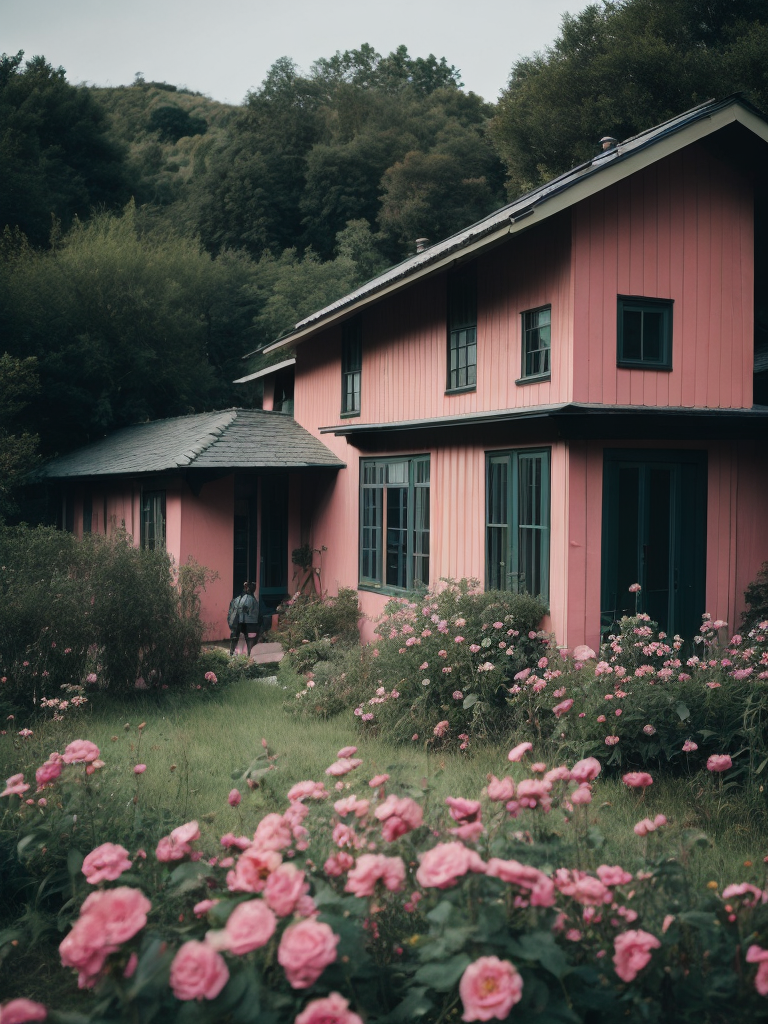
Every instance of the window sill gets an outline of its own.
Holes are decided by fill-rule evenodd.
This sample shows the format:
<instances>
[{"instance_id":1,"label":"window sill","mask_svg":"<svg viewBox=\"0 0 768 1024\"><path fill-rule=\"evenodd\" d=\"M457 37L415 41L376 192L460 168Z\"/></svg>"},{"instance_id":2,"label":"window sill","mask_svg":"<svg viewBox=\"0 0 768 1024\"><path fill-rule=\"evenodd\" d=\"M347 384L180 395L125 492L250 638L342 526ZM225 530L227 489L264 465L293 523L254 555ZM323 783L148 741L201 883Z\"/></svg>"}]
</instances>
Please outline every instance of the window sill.
<instances>
[{"instance_id":1,"label":"window sill","mask_svg":"<svg viewBox=\"0 0 768 1024\"><path fill-rule=\"evenodd\" d=\"M339 416L341 420L344 419L359 418L361 414L360 411L356 411L352 412L340 412Z\"/></svg>"},{"instance_id":2,"label":"window sill","mask_svg":"<svg viewBox=\"0 0 768 1024\"><path fill-rule=\"evenodd\" d=\"M551 376L550 372L545 374L535 375L519 378L514 382L518 386L523 386L545 382L549 382L551 380Z\"/></svg>"},{"instance_id":3,"label":"window sill","mask_svg":"<svg viewBox=\"0 0 768 1024\"><path fill-rule=\"evenodd\" d=\"M426 593L427 588L423 586L416 588L409 589L396 587L388 585L379 585L368 582L359 582L357 586L358 590L382 595L388 597L404 597L418 592Z\"/></svg>"},{"instance_id":4,"label":"window sill","mask_svg":"<svg viewBox=\"0 0 768 1024\"><path fill-rule=\"evenodd\" d=\"M473 384L458 388L446 388L444 394L447 395L461 394L463 393L474 392L478 389L476 384Z\"/></svg>"},{"instance_id":5,"label":"window sill","mask_svg":"<svg viewBox=\"0 0 768 1024\"><path fill-rule=\"evenodd\" d=\"M651 371L672 372L672 365L668 363L655 363L639 361L617 360L617 368L621 368L625 369Z\"/></svg>"}]
</instances>

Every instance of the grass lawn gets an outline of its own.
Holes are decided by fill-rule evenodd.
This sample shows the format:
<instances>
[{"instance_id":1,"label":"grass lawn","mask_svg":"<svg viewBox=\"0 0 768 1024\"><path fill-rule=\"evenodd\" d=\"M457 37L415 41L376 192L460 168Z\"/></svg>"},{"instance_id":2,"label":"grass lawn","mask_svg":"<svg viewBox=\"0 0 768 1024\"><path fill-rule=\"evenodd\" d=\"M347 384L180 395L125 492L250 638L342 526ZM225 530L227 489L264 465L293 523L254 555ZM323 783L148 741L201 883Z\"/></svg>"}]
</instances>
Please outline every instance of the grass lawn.
<instances>
[{"instance_id":1,"label":"grass lawn","mask_svg":"<svg viewBox=\"0 0 768 1024\"><path fill-rule=\"evenodd\" d=\"M350 714L326 721L288 716L281 706L286 695L281 688L255 680L241 680L211 700L169 700L162 708L149 701L138 703L95 702L77 721L39 725L33 738L23 743L11 734L0 738L0 760L6 777L38 766L53 748L60 750L73 738L88 738L100 747L106 766L103 772L116 819L133 813L133 797L137 787L144 816L160 817L169 828L196 817L212 849L223 832L250 833L266 811L283 810L287 788L300 779L320 779L342 745L357 744L364 766L347 779L358 788L374 774L387 771L395 783L423 788L429 814L444 813L443 799L446 795L477 797L488 773L521 775L521 765L510 765L506 758L509 745L483 747L470 756L426 752L422 745L394 746L382 738L358 737ZM658 779L643 799L615 778L598 779L593 804L576 810L598 826L607 841L594 856L596 863L621 863L630 868L639 855L641 842L631 829L640 818L664 813L671 822L663 840L672 853L687 830L702 829L712 840L707 848L698 847L689 864L693 886L715 880L721 884L748 879L763 883L763 858L768 852L765 806L752 803L735 789L720 797L717 777L705 772L689 779ZM277 769L257 792L246 792L239 809L227 804L233 771L250 763L262 750L262 736L277 755ZM131 770L138 761L148 766L137 781ZM95 843L117 839L112 835L94 835ZM146 722L139 744L138 724ZM532 752L546 760L547 751ZM745 860L754 862L751 870L744 867Z\"/></svg>"}]
</instances>

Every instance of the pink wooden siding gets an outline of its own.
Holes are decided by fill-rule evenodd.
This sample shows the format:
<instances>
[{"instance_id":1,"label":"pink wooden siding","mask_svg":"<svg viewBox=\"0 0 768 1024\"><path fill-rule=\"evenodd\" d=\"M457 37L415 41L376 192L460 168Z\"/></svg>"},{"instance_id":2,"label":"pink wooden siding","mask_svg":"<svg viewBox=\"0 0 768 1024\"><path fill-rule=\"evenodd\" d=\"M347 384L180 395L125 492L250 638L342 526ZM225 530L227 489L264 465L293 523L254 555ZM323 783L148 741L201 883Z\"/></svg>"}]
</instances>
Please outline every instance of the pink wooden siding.
<instances>
[{"instance_id":1,"label":"pink wooden siding","mask_svg":"<svg viewBox=\"0 0 768 1024\"><path fill-rule=\"evenodd\" d=\"M698 144L665 159L577 205L573 211L573 273L575 304L573 401L594 403L723 408L751 407L753 352L753 202L751 185L736 170L723 164ZM616 366L617 295L673 299L672 372L622 369Z\"/></svg>"},{"instance_id":2,"label":"pink wooden siding","mask_svg":"<svg viewBox=\"0 0 768 1024\"><path fill-rule=\"evenodd\" d=\"M204 485L197 497L183 484L181 527L178 547L167 546L179 565L184 564L190 557L218 574L218 578L210 582L201 596L201 616L207 625L206 639L215 639L227 636L226 614L233 590L234 498L234 475Z\"/></svg>"},{"instance_id":3,"label":"pink wooden siding","mask_svg":"<svg viewBox=\"0 0 768 1024\"><path fill-rule=\"evenodd\" d=\"M495 409L506 409L567 401L570 394L572 305L570 271L570 229L568 216L560 216L478 258L477 391L446 395L447 328L446 321L446 273L427 279L363 312L361 415L351 422L372 423L456 415ZM295 419L308 429L340 423L340 371L341 327L332 327L299 347L295 375ZM518 386L515 382L521 375L521 313L550 303L552 307L552 381Z\"/></svg>"}]
</instances>

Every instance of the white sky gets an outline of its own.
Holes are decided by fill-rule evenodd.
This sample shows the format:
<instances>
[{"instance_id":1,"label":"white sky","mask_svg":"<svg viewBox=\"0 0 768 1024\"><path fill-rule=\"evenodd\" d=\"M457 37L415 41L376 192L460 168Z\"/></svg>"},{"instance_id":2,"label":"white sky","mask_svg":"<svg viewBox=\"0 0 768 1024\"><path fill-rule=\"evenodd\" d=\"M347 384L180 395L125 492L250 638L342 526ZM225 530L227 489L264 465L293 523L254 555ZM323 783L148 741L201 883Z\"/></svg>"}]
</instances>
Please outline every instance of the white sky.
<instances>
[{"instance_id":1,"label":"white sky","mask_svg":"<svg viewBox=\"0 0 768 1024\"><path fill-rule=\"evenodd\" d=\"M493 101L505 84L513 61L551 44L557 34L562 13L582 10L589 0L386 0L376 5L360 0L157 0L0 0L0 50L12 55L23 48L26 58L42 54L54 65L65 67L69 82L102 85L129 84L139 70L145 78L188 87L225 103L241 103L249 89L258 88L271 64L281 56L289 56L305 71L316 58L369 43L384 54L405 43L413 57L433 54L460 68L465 87Z\"/></svg>"}]
</instances>

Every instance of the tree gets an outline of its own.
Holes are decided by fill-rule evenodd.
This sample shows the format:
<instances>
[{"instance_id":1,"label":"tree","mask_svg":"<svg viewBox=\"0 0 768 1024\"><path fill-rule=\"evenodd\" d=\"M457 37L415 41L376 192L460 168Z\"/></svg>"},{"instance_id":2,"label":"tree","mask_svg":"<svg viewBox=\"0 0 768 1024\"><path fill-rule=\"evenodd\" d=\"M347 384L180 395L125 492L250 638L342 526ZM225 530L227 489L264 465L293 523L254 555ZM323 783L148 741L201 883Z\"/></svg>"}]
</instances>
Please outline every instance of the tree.
<instances>
[{"instance_id":1,"label":"tree","mask_svg":"<svg viewBox=\"0 0 768 1024\"><path fill-rule=\"evenodd\" d=\"M124 152L109 139L106 115L87 89L74 87L67 82L64 69L52 67L43 57L32 57L22 69L23 50L14 56L2 55L0 61L0 226L18 226L35 246L48 241L52 215L61 220L66 228L75 216L86 216L94 205L124 203L129 197L122 161Z\"/></svg>"},{"instance_id":2,"label":"tree","mask_svg":"<svg viewBox=\"0 0 768 1024\"><path fill-rule=\"evenodd\" d=\"M491 135L508 171L507 191L511 198L594 156L604 134L623 139L661 122L706 99L747 89L758 106L768 107L768 27L765 0L602 0L577 15L564 14L559 37L542 53L516 61L491 126Z\"/></svg>"},{"instance_id":3,"label":"tree","mask_svg":"<svg viewBox=\"0 0 768 1024\"><path fill-rule=\"evenodd\" d=\"M204 119L192 116L189 112L178 106L164 105L155 108L149 117L148 128L150 132L157 132L161 140L175 143L182 137L206 134L207 124Z\"/></svg>"},{"instance_id":4,"label":"tree","mask_svg":"<svg viewBox=\"0 0 768 1024\"><path fill-rule=\"evenodd\" d=\"M39 462L38 448L39 440L37 436L24 429L19 430L18 417L39 392L39 381L37 371L37 363L34 358L16 359L5 353L0 356L0 522L17 512L16 493Z\"/></svg>"}]
</instances>

